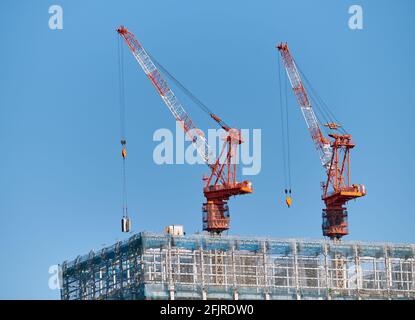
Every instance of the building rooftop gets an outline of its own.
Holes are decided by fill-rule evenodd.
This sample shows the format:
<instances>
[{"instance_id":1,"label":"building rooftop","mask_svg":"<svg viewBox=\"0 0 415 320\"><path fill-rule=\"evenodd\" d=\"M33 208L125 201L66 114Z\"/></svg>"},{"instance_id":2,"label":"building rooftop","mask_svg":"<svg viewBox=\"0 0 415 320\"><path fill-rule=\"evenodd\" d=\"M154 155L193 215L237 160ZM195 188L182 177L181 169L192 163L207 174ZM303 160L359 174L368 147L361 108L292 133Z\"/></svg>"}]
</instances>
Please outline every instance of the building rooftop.
<instances>
[{"instance_id":1,"label":"building rooftop","mask_svg":"<svg viewBox=\"0 0 415 320\"><path fill-rule=\"evenodd\" d=\"M61 265L63 286L61 290L61 299L325 299L415 299L415 244L374 243L352 241L332 242L327 240L283 239L237 236L212 236L204 234L177 236L145 232L141 232L125 240L98 251L93 251Z\"/></svg>"}]
</instances>

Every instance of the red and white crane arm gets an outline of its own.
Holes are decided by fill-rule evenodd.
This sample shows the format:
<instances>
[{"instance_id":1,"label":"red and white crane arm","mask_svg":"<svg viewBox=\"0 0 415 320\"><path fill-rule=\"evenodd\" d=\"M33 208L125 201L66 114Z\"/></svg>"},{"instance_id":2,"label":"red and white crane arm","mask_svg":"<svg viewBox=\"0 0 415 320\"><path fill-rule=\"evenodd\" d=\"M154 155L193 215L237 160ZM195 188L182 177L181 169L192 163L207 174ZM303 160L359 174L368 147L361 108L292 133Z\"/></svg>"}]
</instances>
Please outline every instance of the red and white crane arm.
<instances>
[{"instance_id":1,"label":"red and white crane arm","mask_svg":"<svg viewBox=\"0 0 415 320\"><path fill-rule=\"evenodd\" d=\"M212 168L212 164L214 164L216 160L215 155L208 144L204 134L201 130L197 128L185 110L182 105L158 70L156 66L149 55L133 34L122 26L116 30L123 37L139 64L154 86L168 108L175 118L181 125L184 131L192 141L198 153L207 165Z\"/></svg>"},{"instance_id":2,"label":"red and white crane arm","mask_svg":"<svg viewBox=\"0 0 415 320\"><path fill-rule=\"evenodd\" d=\"M299 73L293 58L286 43L281 43L277 47L281 55L290 83L301 109L304 118L313 141L318 152L323 166L327 170L329 170L333 152L329 140L323 136L322 132L315 114L312 107L306 91L304 87Z\"/></svg>"}]
</instances>

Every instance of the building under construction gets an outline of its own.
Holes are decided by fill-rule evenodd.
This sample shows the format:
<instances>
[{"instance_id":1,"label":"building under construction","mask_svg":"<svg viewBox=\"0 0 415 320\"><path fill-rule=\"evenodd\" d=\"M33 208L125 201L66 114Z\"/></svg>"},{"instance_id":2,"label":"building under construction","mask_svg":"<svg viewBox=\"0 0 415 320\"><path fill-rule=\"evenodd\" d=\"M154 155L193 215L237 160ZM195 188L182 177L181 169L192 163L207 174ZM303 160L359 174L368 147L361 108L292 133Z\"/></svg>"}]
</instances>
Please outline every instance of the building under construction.
<instances>
[{"instance_id":1,"label":"building under construction","mask_svg":"<svg viewBox=\"0 0 415 320\"><path fill-rule=\"evenodd\" d=\"M185 236L181 228L169 227L165 234L140 233L114 245L62 264L62 282L61 297L66 300L81 299L272 299L415 299L415 245L345 242L339 241L349 233L346 203L351 200L366 196L365 185L351 183L350 162L350 150L355 147L352 137L338 122L326 104L313 89L308 95L303 79L303 74L296 64L286 42L277 46L289 81L326 174L322 187L325 206L323 210L323 235L332 240L282 240L252 237L222 236L221 233L229 229L230 223L228 200L234 196L253 193L252 181L238 181L236 176L238 148L243 142L240 130L229 125L196 97L147 52L131 31L122 26L117 29L119 36L119 64L121 137L123 165L123 205L122 232L130 232L130 220L127 209L125 160L127 155L124 128L125 107L124 98L124 72L121 40L123 40L169 110L210 170L209 174L204 178L203 229L208 233ZM167 77L182 91L225 132L223 146L218 157L209 144L203 132L194 122L168 84ZM286 202L289 208L292 204L289 160L288 116L282 115L288 106L286 97L283 109L283 95L279 67L281 119L287 119L281 122L282 127ZM314 109L320 112L326 123L320 121Z\"/></svg>"},{"instance_id":2,"label":"building under construction","mask_svg":"<svg viewBox=\"0 0 415 320\"><path fill-rule=\"evenodd\" d=\"M230 236L157 234L142 232L114 245L62 264L62 281L61 298L70 300L77 299L279 299L415 299L415 245L353 242L338 242L319 240L276 239Z\"/></svg>"}]
</instances>

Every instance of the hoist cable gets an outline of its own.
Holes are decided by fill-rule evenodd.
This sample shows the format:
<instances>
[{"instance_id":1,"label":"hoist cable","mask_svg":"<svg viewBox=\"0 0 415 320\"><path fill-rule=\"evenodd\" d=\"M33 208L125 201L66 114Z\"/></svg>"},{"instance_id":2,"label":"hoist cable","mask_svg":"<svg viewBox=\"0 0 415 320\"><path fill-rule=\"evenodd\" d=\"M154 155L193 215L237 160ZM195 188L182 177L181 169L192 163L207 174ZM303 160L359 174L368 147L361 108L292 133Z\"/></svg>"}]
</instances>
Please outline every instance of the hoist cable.
<instances>
[{"instance_id":1,"label":"hoist cable","mask_svg":"<svg viewBox=\"0 0 415 320\"><path fill-rule=\"evenodd\" d=\"M308 88L310 89L309 92L312 97L314 97L316 108L318 108L324 119L328 122L334 122L332 121L336 119L335 118L333 114L328 108L323 108L325 107L319 104L321 104L318 93L317 92L311 84L307 77L298 64L297 63L297 67Z\"/></svg>"},{"instance_id":2,"label":"hoist cable","mask_svg":"<svg viewBox=\"0 0 415 320\"><path fill-rule=\"evenodd\" d=\"M198 98L188 89L175 77L162 65L152 56L147 52L150 57L160 70L178 86L183 92L185 94L203 111L210 116L216 114ZM230 126L226 124L226 122L221 119L221 125L223 125L226 127L230 128Z\"/></svg>"},{"instance_id":3,"label":"hoist cable","mask_svg":"<svg viewBox=\"0 0 415 320\"><path fill-rule=\"evenodd\" d=\"M125 84L124 77L124 66L123 47L120 36L118 39L118 67L119 89L119 96L120 118L120 131L121 139L125 139L125 95L124 82Z\"/></svg>"},{"instance_id":4,"label":"hoist cable","mask_svg":"<svg viewBox=\"0 0 415 320\"><path fill-rule=\"evenodd\" d=\"M317 108L323 116L324 120L328 122L337 123L335 124L340 124L336 117L329 106L328 105L321 97L312 85L305 74L296 62L295 62L299 71L301 75L304 79L308 86L312 95L314 95L314 99L313 99L316 103ZM339 131L346 135L347 131L342 125L340 128L339 126Z\"/></svg>"},{"instance_id":5,"label":"hoist cable","mask_svg":"<svg viewBox=\"0 0 415 320\"><path fill-rule=\"evenodd\" d=\"M121 38L118 38L118 67L119 89L119 101L120 123L120 131L122 150L122 156L123 160L122 165L122 209L123 217L128 217L127 193L126 172L126 157L125 120L125 100L124 77L124 67L123 46L121 42Z\"/></svg>"},{"instance_id":6,"label":"hoist cable","mask_svg":"<svg viewBox=\"0 0 415 320\"><path fill-rule=\"evenodd\" d=\"M127 194L126 175L126 162L124 157L123 159L123 165L122 169L123 177L123 217L128 217L128 213L127 198Z\"/></svg>"},{"instance_id":7,"label":"hoist cable","mask_svg":"<svg viewBox=\"0 0 415 320\"><path fill-rule=\"evenodd\" d=\"M286 76L285 78L285 105L286 123L287 151L287 163L288 177L288 181L289 193L291 193L291 171L290 142L289 123L289 119L288 100L288 81Z\"/></svg>"},{"instance_id":8,"label":"hoist cable","mask_svg":"<svg viewBox=\"0 0 415 320\"><path fill-rule=\"evenodd\" d=\"M278 69L279 91L280 113L281 130L282 142L283 167L284 181L284 187L286 191L288 188L287 168L286 149L285 143L286 143L285 133L284 116L284 107L282 95L282 88L281 73L281 69L280 60L278 57Z\"/></svg>"}]
</instances>

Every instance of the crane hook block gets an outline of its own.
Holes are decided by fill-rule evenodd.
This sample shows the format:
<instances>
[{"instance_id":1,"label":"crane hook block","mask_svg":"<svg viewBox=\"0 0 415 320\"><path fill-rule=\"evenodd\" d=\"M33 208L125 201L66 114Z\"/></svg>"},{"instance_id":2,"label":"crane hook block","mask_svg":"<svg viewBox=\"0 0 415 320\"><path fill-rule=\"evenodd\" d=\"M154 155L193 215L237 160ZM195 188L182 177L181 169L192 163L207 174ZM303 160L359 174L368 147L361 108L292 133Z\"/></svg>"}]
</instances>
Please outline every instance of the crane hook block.
<instances>
[{"instance_id":1,"label":"crane hook block","mask_svg":"<svg viewBox=\"0 0 415 320\"><path fill-rule=\"evenodd\" d=\"M127 233L130 231L130 221L129 217L123 217L121 221L122 231L122 232Z\"/></svg>"},{"instance_id":2,"label":"crane hook block","mask_svg":"<svg viewBox=\"0 0 415 320\"><path fill-rule=\"evenodd\" d=\"M287 196L286 199L286 203L289 209L291 206L292 202L292 198L289 196Z\"/></svg>"},{"instance_id":3,"label":"crane hook block","mask_svg":"<svg viewBox=\"0 0 415 320\"><path fill-rule=\"evenodd\" d=\"M121 152L123 158L125 159L127 155L126 148L123 148L122 150L122 154Z\"/></svg>"}]
</instances>

